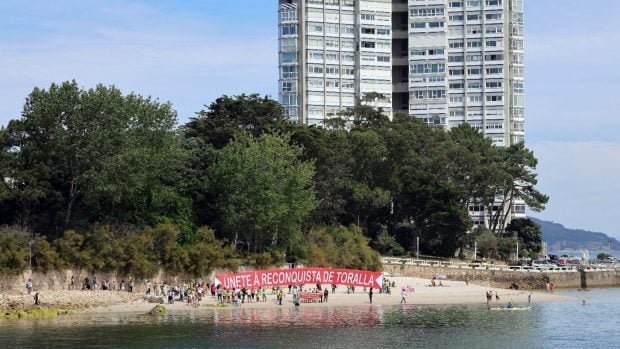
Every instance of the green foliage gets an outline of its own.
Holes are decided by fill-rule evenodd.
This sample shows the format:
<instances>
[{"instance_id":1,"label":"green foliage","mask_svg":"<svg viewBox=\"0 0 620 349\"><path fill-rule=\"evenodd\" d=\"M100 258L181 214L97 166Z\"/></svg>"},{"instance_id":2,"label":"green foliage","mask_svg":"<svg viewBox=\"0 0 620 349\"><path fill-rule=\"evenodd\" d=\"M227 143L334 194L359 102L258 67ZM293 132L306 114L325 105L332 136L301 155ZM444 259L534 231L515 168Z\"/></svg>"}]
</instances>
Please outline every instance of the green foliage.
<instances>
[{"instance_id":1,"label":"green foliage","mask_svg":"<svg viewBox=\"0 0 620 349\"><path fill-rule=\"evenodd\" d=\"M310 266L347 268L367 270L381 270L381 265L378 253L372 250L368 244L370 240L364 236L362 230L355 226L346 227L340 226L336 227L314 228L308 233L305 239L306 253L307 261Z\"/></svg>"},{"instance_id":2,"label":"green foliage","mask_svg":"<svg viewBox=\"0 0 620 349\"><path fill-rule=\"evenodd\" d=\"M612 258L612 255L605 253L600 253L598 254L597 255L597 260L606 260Z\"/></svg>"},{"instance_id":3,"label":"green foliage","mask_svg":"<svg viewBox=\"0 0 620 349\"><path fill-rule=\"evenodd\" d=\"M518 218L520 219L513 219L507 226L505 230L507 235L515 235L521 243L520 248L527 252L538 253L542 251L542 233L540 225L530 219Z\"/></svg>"},{"instance_id":4,"label":"green foliage","mask_svg":"<svg viewBox=\"0 0 620 349\"><path fill-rule=\"evenodd\" d=\"M210 171L210 187L215 195L214 208L218 214L223 235L234 244L240 243L245 244L255 252L281 247L286 248L289 244L300 241L301 225L315 206L315 199L312 187L312 179L314 175L314 167L312 163L300 161L301 148L289 144L289 135L264 135L257 139L242 134L221 150L217 162Z\"/></svg>"},{"instance_id":5,"label":"green foliage","mask_svg":"<svg viewBox=\"0 0 620 349\"><path fill-rule=\"evenodd\" d=\"M161 267L174 274L186 271L199 277L218 267L237 268L244 259L262 267L287 261L329 266L379 268L377 256L368 247L368 240L382 253L398 255L415 249L418 237L422 253L448 257L477 240L487 257L508 258L513 250L513 237L500 233L516 199L525 201L533 210L543 210L548 198L535 188L537 159L522 143L499 148L477 130L466 124L446 131L397 112L392 121L375 105L385 97L377 93L366 93L356 106L326 121L323 128L287 123L277 102L258 95L222 96L177 130L176 113L170 104L133 94L125 95L111 85L82 90L75 81L33 90L27 98L21 117L0 130L0 224L14 224L42 235L33 241L33 268L44 271L66 266L121 272L146 278ZM21 271L27 264L28 238L2 236L5 252L0 257L0 269ZM512 221L506 232L517 235L524 254L540 251L540 229L527 221ZM491 231L468 234L473 225L467 210L473 200L491 215Z\"/></svg>"},{"instance_id":6,"label":"green foliage","mask_svg":"<svg viewBox=\"0 0 620 349\"><path fill-rule=\"evenodd\" d=\"M476 239L478 251L482 254L484 258L492 258L497 255L498 247L498 240L496 236L492 232L487 229L483 229L480 234Z\"/></svg>"},{"instance_id":7,"label":"green foliage","mask_svg":"<svg viewBox=\"0 0 620 349\"><path fill-rule=\"evenodd\" d=\"M58 254L51 244L42 236L36 236L32 244L32 266L34 270L46 273L46 272L50 271L55 270L60 266L60 260Z\"/></svg>"},{"instance_id":8,"label":"green foliage","mask_svg":"<svg viewBox=\"0 0 620 349\"><path fill-rule=\"evenodd\" d=\"M23 232L16 229L0 229L0 273L14 274L18 274L24 271L28 266L29 249L28 242L28 235Z\"/></svg>"},{"instance_id":9,"label":"green foliage","mask_svg":"<svg viewBox=\"0 0 620 349\"><path fill-rule=\"evenodd\" d=\"M376 250L383 255L398 256L403 255L405 251L403 247L396 241L395 237L387 233L387 231L382 231L377 237L373 245Z\"/></svg>"},{"instance_id":10,"label":"green foliage","mask_svg":"<svg viewBox=\"0 0 620 349\"><path fill-rule=\"evenodd\" d=\"M83 90L73 81L50 85L49 90L35 88L26 100L21 119L11 120L1 139L2 162L0 174L11 179L8 189L8 202L15 205L19 225L38 231L44 231L51 236L72 227L78 227L91 221L149 224L156 223L153 217L165 216L173 218L186 212L171 205L177 195L173 184L179 177L186 158L179 137L173 129L176 122L176 114L169 103L162 103L133 94L124 96L117 88L100 85L93 89Z\"/></svg>"},{"instance_id":11,"label":"green foliage","mask_svg":"<svg viewBox=\"0 0 620 349\"><path fill-rule=\"evenodd\" d=\"M205 143L210 144L217 149L224 148L239 132L246 132L257 138L266 133L282 128L285 121L280 104L272 99L255 94L230 97L224 95L209 105L208 110L201 110L196 118L191 118L189 123L185 127L186 136L202 139Z\"/></svg>"}]
</instances>

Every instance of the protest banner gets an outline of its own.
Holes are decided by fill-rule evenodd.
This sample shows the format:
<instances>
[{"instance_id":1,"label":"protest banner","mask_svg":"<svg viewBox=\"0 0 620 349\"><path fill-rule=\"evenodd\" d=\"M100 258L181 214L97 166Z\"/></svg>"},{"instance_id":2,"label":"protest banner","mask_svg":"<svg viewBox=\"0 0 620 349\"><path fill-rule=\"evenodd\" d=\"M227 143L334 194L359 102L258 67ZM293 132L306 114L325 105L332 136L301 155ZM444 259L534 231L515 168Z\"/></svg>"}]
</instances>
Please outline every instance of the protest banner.
<instances>
[{"instance_id":1,"label":"protest banner","mask_svg":"<svg viewBox=\"0 0 620 349\"><path fill-rule=\"evenodd\" d=\"M319 268L294 268L292 269L281 269L263 270L224 274L217 275L215 279L215 284L220 286L225 289L240 288L252 289L251 288L306 284L330 284L365 287L382 288L383 275L379 272L347 269Z\"/></svg>"}]
</instances>

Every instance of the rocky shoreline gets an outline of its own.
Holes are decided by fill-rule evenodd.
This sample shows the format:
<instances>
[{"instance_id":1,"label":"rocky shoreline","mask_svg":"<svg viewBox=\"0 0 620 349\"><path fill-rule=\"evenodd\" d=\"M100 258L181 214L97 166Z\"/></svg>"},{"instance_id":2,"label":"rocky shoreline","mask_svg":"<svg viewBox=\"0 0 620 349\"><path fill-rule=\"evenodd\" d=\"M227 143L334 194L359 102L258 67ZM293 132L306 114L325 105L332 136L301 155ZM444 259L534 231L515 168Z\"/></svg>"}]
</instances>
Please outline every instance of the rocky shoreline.
<instances>
[{"instance_id":1,"label":"rocky shoreline","mask_svg":"<svg viewBox=\"0 0 620 349\"><path fill-rule=\"evenodd\" d=\"M143 294L118 291L86 291L76 290L68 291L50 290L48 291L38 291L40 303L38 307L47 308L52 308L60 310L78 310L96 307L102 307L133 302L142 299ZM18 295L4 295L0 294L0 311L24 310L34 308L34 296L36 292L33 291L30 295L26 294Z\"/></svg>"}]
</instances>

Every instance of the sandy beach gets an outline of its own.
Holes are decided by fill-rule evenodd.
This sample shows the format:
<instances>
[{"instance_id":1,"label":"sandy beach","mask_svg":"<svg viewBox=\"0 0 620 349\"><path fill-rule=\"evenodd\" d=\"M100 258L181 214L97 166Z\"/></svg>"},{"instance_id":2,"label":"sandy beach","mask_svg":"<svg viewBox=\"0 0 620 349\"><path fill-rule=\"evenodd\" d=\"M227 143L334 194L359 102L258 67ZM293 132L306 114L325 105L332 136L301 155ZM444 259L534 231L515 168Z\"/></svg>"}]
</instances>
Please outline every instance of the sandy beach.
<instances>
[{"instance_id":1,"label":"sandy beach","mask_svg":"<svg viewBox=\"0 0 620 349\"><path fill-rule=\"evenodd\" d=\"M391 294L381 294L375 289L373 293L373 305L380 306L395 305L400 304L402 287L415 290L406 293L406 304L423 305L456 304L486 304L486 291L493 291L494 296L491 306L504 307L511 299L516 306L528 306L528 296L531 295L531 304L554 301L577 301L571 297L547 293L543 291L517 290L498 289L456 281L442 280L443 286L430 287L430 280L406 277L393 277L389 279L397 285L391 289ZM94 291L65 291L62 293L86 293L88 298L96 298L103 294L110 293L121 293L121 298L110 297L105 301L109 304L95 304L82 311L91 313L108 312L132 312L145 313L152 309L156 304L148 303L141 294L137 295L126 296L127 292ZM355 293L347 294L345 286L339 286L334 293L329 293L328 302L318 303L302 303L301 307L369 306L369 295L360 288L356 288ZM271 289L267 293L267 302L246 302L240 305L243 308L259 309L264 308L293 307L292 297L285 288L285 297L281 306L276 303L276 296L271 294ZM208 296L203 298L198 307L192 307L186 303L162 304L170 311L201 311L212 310L218 302L214 297ZM44 291L42 295L44 304L48 296ZM496 291L500 298L499 303L495 299ZM120 302L114 304L115 299ZM231 309L236 307L229 305Z\"/></svg>"}]
</instances>

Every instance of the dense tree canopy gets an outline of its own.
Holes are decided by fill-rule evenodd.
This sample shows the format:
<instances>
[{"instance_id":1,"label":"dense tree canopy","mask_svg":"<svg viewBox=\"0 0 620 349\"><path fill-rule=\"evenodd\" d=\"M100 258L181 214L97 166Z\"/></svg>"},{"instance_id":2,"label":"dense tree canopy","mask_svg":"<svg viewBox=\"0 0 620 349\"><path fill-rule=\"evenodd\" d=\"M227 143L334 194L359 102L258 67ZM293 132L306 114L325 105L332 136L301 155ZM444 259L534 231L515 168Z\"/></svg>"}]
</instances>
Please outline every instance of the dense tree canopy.
<instances>
[{"instance_id":1,"label":"dense tree canopy","mask_svg":"<svg viewBox=\"0 0 620 349\"><path fill-rule=\"evenodd\" d=\"M301 226L315 206L315 199L312 183L314 175L313 163L300 161L301 148L289 144L289 135L263 134L256 140L250 135L240 135L222 149L216 162L209 172L210 182L209 186L214 195L214 209L219 220L219 225L230 242L247 244L248 249L257 252L267 249L298 244L301 240Z\"/></svg>"},{"instance_id":2,"label":"dense tree canopy","mask_svg":"<svg viewBox=\"0 0 620 349\"><path fill-rule=\"evenodd\" d=\"M176 114L169 103L164 104L132 94L125 96L116 88L99 85L95 89L81 90L75 82L66 82L60 85L53 84L49 90L35 88L27 98L21 118L10 121L1 138L2 160L0 167L0 176L4 178L3 206L12 208L15 223L36 231L44 231L53 235L63 230L97 222L153 224L168 220L179 223L189 215L189 201L179 196L173 185L178 179L184 164L185 156L175 130Z\"/></svg>"},{"instance_id":3,"label":"dense tree canopy","mask_svg":"<svg viewBox=\"0 0 620 349\"><path fill-rule=\"evenodd\" d=\"M19 226L0 237L0 270L19 270L28 265L28 244L34 244L33 267L42 270L74 265L95 270L116 270L147 276L160 266L175 274L186 270L198 276L217 266L233 267L241 262L264 266L284 260L327 266L378 269L378 258L369 245L389 255L415 251L418 239L421 253L449 257L476 240L485 255L503 258L512 251L515 234L529 252L537 251L539 240L536 229L527 222L516 221L503 229L516 200L522 200L535 210L543 210L548 198L536 189L536 158L522 143L497 148L477 130L465 124L447 131L396 112L391 122L382 111L371 106L381 95L371 94L353 108L328 120L320 127L288 123L278 102L258 95L222 96L178 129L172 105L133 94L123 95L118 89L101 85L84 91L74 81L35 90L27 97L21 117L0 130L0 224ZM482 205L491 218L489 231L474 230L468 211L469 204Z\"/></svg>"}]
</instances>

